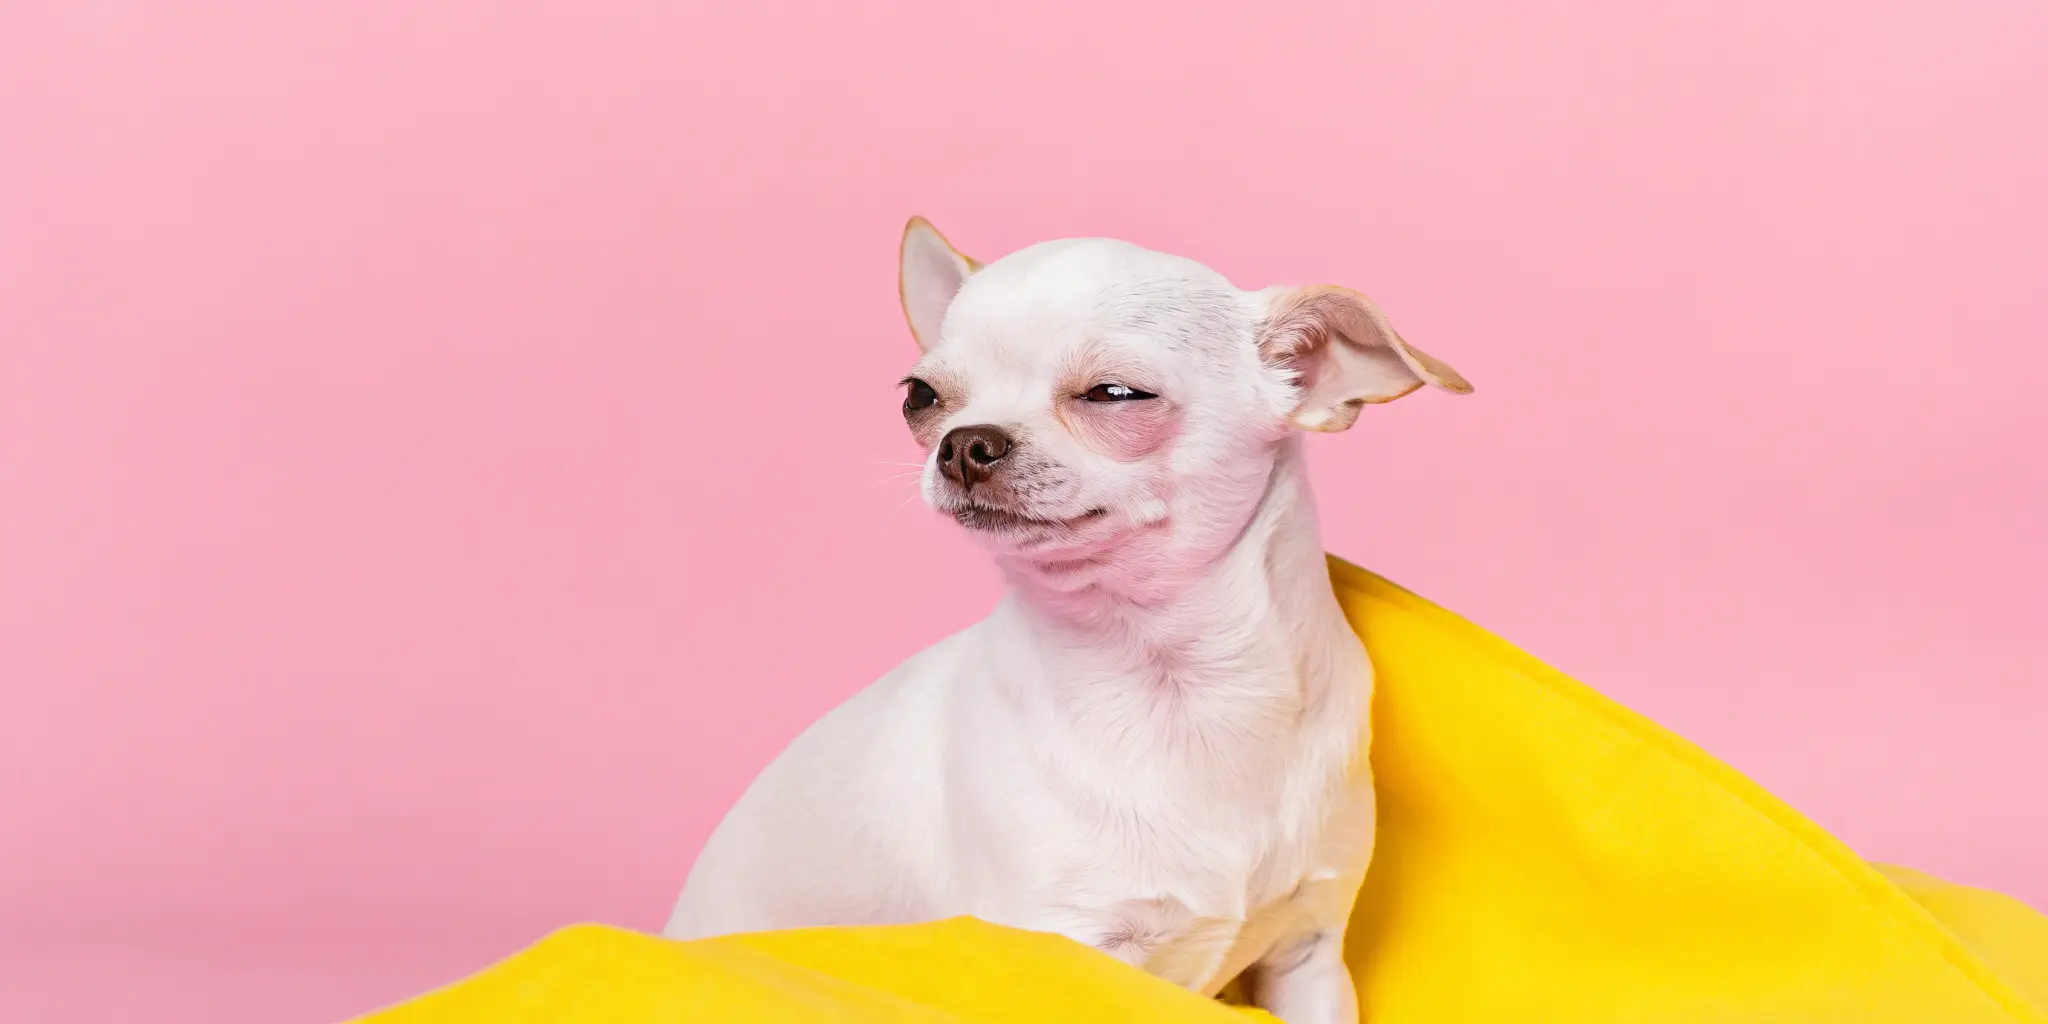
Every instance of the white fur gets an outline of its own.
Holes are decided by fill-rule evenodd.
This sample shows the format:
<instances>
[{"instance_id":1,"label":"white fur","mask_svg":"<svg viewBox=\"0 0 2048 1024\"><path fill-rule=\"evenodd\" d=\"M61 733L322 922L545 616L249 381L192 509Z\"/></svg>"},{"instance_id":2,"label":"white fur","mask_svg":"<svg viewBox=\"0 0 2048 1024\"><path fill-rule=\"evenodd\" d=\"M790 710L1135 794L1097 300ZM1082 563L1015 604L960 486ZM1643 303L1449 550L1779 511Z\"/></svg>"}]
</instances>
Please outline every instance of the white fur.
<instances>
[{"instance_id":1,"label":"white fur","mask_svg":"<svg viewBox=\"0 0 2048 1024\"><path fill-rule=\"evenodd\" d=\"M1366 743L1372 668L1333 597L1293 424L1350 423L1359 404L1395 397L1424 382L1467 391L1455 374L1397 339L1333 322L1320 335L1281 315L1296 290L1241 291L1203 266L1114 240L1041 243L981 268L916 220L903 245L903 305L925 352L912 374L933 381L945 400L912 424L929 447L949 428L993 423L1017 439L1001 485L967 493L926 459L925 499L943 512L974 499L1065 526L978 530L1011 586L990 617L916 655L813 725L764 771L716 831L691 872L665 933L680 938L800 926L913 922L962 915L1066 935L1206 995L1245 972L1252 999L1292 1024L1356 1021L1355 992L1341 957L1345 926L1370 856L1375 812ZM1085 403L1089 366L1109 366L1163 405ZM1170 437L1141 453L1101 443L1108 432L1172 409ZM1331 408L1303 407L1324 393Z\"/></svg>"}]
</instances>

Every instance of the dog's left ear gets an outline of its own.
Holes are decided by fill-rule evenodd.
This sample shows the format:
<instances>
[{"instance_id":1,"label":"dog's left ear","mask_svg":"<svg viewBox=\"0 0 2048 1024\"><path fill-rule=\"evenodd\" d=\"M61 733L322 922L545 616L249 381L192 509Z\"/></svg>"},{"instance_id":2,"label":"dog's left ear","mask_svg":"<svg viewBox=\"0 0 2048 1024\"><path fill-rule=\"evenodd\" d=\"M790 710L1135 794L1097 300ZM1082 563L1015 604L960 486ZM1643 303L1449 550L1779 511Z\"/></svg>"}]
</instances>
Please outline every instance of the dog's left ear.
<instances>
[{"instance_id":1,"label":"dog's left ear","mask_svg":"<svg viewBox=\"0 0 2048 1024\"><path fill-rule=\"evenodd\" d=\"M930 222L920 216L911 218L905 228L900 247L899 296L909 326L921 349L928 350L936 343L945 312L968 277L981 268L981 264L956 250Z\"/></svg>"},{"instance_id":2,"label":"dog's left ear","mask_svg":"<svg viewBox=\"0 0 2048 1024\"><path fill-rule=\"evenodd\" d=\"M1353 290L1332 286L1312 286L1300 288L1269 288L1258 294L1267 302L1267 315L1258 335L1260 359L1289 373L1300 390L1300 399L1288 420L1301 429L1330 432L1346 430L1354 423L1364 405L1394 401L1427 384L1458 394L1470 393L1474 388L1454 368L1405 342L1371 300Z\"/></svg>"}]
</instances>

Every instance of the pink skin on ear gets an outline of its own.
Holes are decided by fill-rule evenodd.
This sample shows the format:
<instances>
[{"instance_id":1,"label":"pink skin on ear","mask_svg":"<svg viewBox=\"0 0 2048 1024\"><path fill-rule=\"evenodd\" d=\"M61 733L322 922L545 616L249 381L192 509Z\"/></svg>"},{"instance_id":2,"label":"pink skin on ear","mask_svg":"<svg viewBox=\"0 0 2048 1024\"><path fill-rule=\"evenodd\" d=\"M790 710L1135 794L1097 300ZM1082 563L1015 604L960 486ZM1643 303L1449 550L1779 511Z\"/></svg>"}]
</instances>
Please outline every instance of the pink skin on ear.
<instances>
[{"instance_id":1,"label":"pink skin on ear","mask_svg":"<svg viewBox=\"0 0 2048 1024\"><path fill-rule=\"evenodd\" d=\"M1469 393L1473 388L1452 367L1407 344L1370 300L1357 292L1331 285L1280 291L1260 343L1262 359L1293 371L1303 395L1290 421L1298 428L1336 432L1351 427L1363 405L1393 401L1427 384L1455 393Z\"/></svg>"}]
</instances>

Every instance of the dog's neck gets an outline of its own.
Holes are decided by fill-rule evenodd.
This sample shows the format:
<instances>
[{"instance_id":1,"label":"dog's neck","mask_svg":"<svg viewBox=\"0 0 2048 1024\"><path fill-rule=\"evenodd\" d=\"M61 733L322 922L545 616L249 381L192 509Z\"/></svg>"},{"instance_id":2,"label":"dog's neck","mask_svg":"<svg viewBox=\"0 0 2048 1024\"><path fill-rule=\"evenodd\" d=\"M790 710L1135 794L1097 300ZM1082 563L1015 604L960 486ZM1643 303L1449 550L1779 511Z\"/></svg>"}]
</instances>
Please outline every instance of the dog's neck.
<instances>
[{"instance_id":1,"label":"dog's neck","mask_svg":"<svg viewBox=\"0 0 2048 1024\"><path fill-rule=\"evenodd\" d=\"M1034 648L1063 663L1056 676L1112 674L1145 677L1196 688L1293 689L1286 703L1313 700L1333 666L1328 647L1339 640L1355 644L1334 597L1298 442L1290 437L1280 443L1259 498L1235 536L1219 551L1184 564L1142 566L1085 587L1055 587L1027 568L1006 567L1021 622L1034 636ZM1123 577L1141 581L1131 590L1116 585Z\"/></svg>"}]
</instances>

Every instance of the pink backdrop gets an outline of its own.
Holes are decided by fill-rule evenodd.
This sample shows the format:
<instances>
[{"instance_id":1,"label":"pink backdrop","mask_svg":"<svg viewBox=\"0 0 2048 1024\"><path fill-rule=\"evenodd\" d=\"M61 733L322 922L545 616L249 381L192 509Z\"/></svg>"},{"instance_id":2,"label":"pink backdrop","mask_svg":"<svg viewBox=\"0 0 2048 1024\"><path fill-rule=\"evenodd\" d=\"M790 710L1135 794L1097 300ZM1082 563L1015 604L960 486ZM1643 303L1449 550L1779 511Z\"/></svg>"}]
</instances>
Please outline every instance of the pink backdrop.
<instances>
[{"instance_id":1,"label":"pink backdrop","mask_svg":"<svg viewBox=\"0 0 2048 1024\"><path fill-rule=\"evenodd\" d=\"M1246 285L1327 280L1364 288L1411 337L1478 383L1472 399L1418 395L1312 447L1330 544L1474 618L1733 762L1864 852L2048 903L2048 400L2047 8L2037 0L1750 0L1214 5L1150 2L704 4L15 0L0 6L0 893L0 1016L231 1004L262 1020L323 1020L401 995L575 918L656 927L700 842L749 777L803 724L913 650L983 613L996 585L967 544L917 505L894 464L914 458L891 385L914 351L895 304L893 246L905 215L921 211L983 259L1044 237L1105 233L1202 258Z\"/></svg>"}]
</instances>

